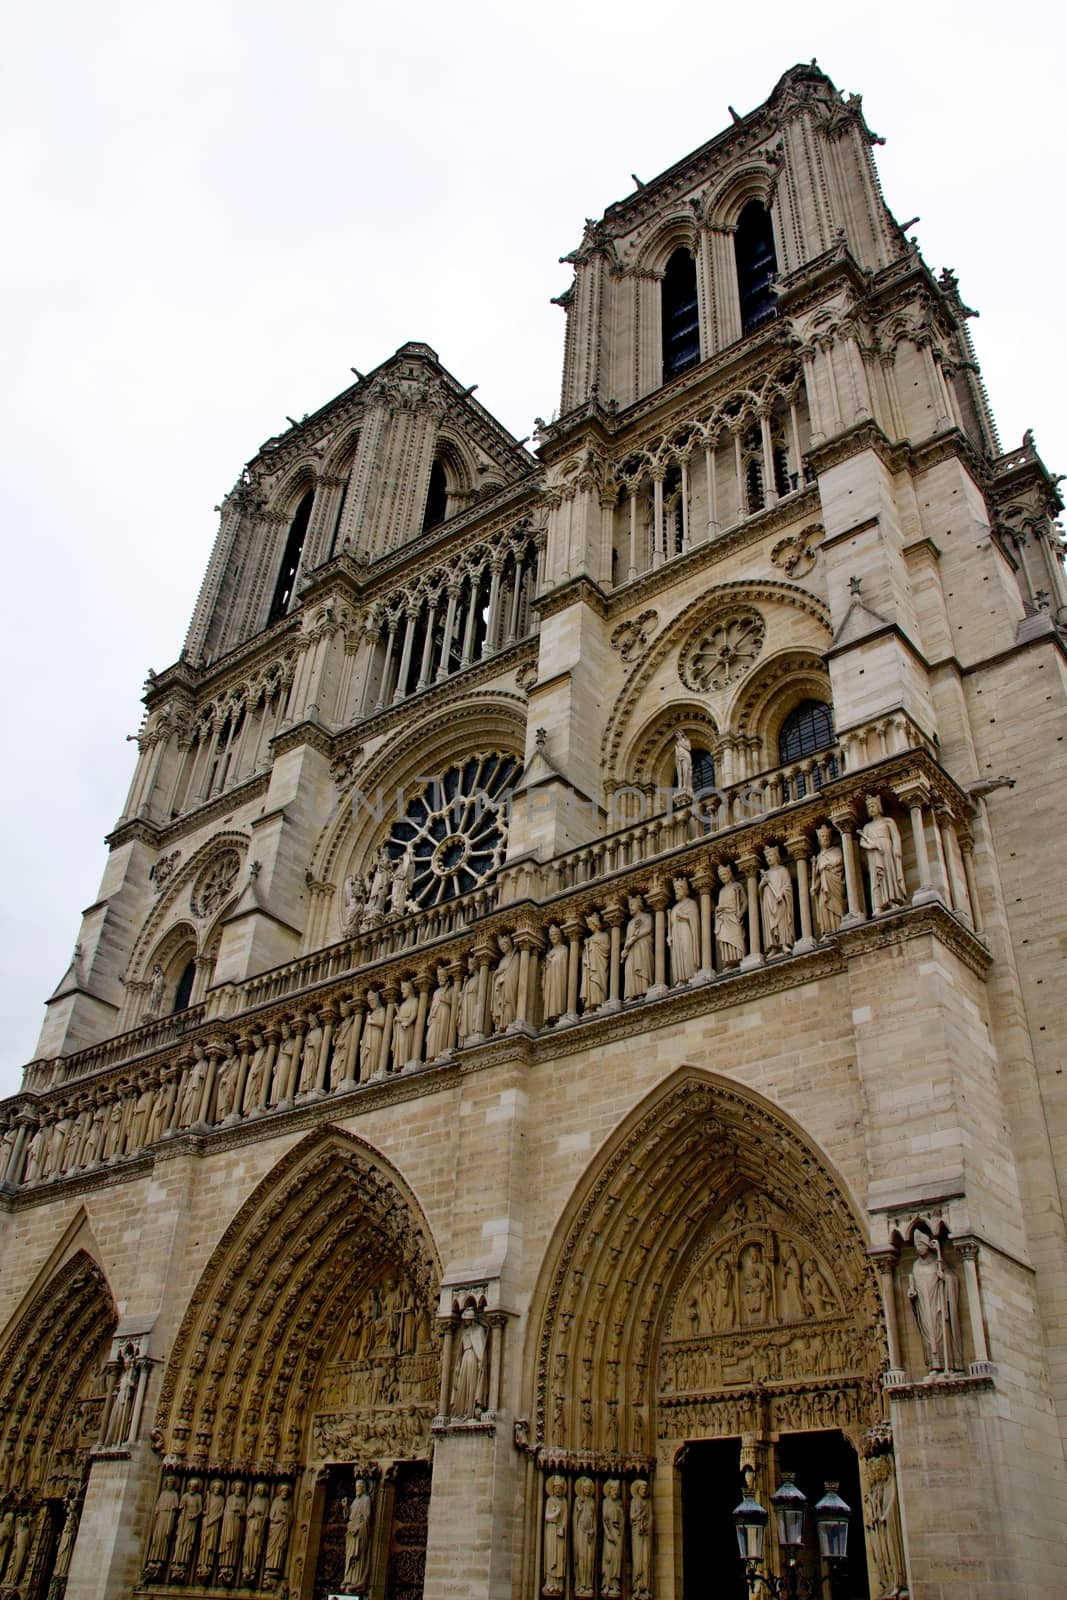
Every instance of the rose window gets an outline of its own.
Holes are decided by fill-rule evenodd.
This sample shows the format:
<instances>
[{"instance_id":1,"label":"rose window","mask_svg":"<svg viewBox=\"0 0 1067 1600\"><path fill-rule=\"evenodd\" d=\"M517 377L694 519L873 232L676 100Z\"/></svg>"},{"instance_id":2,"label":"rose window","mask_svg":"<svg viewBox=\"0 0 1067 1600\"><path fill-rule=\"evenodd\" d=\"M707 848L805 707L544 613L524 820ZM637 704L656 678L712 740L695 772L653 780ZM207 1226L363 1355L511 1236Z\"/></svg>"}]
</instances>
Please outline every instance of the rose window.
<instances>
[{"instance_id":1,"label":"rose window","mask_svg":"<svg viewBox=\"0 0 1067 1600\"><path fill-rule=\"evenodd\" d=\"M683 651L678 668L681 679L691 690L705 693L719 691L737 679L755 661L762 647L765 631L763 620L756 612L740 614L694 634Z\"/></svg>"},{"instance_id":2,"label":"rose window","mask_svg":"<svg viewBox=\"0 0 1067 1600\"><path fill-rule=\"evenodd\" d=\"M416 863L410 896L419 906L430 906L480 887L494 874L503 861L507 837L507 825L513 787L521 766L514 756L493 752L475 755L450 769L415 793L404 818L393 825L387 844L394 862L408 848Z\"/></svg>"}]
</instances>

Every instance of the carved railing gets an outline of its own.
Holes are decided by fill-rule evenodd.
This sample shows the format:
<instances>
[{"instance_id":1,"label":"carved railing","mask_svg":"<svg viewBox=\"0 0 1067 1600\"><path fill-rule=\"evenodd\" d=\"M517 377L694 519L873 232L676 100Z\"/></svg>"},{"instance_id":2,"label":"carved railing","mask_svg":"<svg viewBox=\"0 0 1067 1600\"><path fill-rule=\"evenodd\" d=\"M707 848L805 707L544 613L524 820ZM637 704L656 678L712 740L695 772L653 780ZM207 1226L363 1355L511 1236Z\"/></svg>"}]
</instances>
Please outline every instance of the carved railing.
<instances>
[{"instance_id":1,"label":"carved railing","mask_svg":"<svg viewBox=\"0 0 1067 1600\"><path fill-rule=\"evenodd\" d=\"M205 1005L201 1003L142 1024L131 1030L67 1056L34 1061L27 1066L24 1077L24 1090L31 1092L42 1092L122 1063L154 1053L184 1036L202 1024L207 1013Z\"/></svg>"},{"instance_id":2,"label":"carved railing","mask_svg":"<svg viewBox=\"0 0 1067 1600\"><path fill-rule=\"evenodd\" d=\"M402 1073L447 1066L459 1053L514 1034L545 1037L573 1027L596 1029L624 1011L655 1007L721 983L743 984L770 963L789 963L870 924L935 904L955 916L960 950L982 971L986 957L970 933L982 933L969 834L972 803L923 750L910 750L827 781L821 789L759 818L675 846L669 856L619 867L612 873L550 895L482 909L460 928L434 924L429 912L377 929L348 956L360 965L336 976L327 950L317 983L286 996L270 997L265 976L237 989L239 1014L203 1019L181 1041L140 1060L0 1106L0 1180L12 1187L34 1186L130 1161L187 1128L202 1134L383 1083ZM286 981L304 981L316 969L293 962Z\"/></svg>"}]
</instances>

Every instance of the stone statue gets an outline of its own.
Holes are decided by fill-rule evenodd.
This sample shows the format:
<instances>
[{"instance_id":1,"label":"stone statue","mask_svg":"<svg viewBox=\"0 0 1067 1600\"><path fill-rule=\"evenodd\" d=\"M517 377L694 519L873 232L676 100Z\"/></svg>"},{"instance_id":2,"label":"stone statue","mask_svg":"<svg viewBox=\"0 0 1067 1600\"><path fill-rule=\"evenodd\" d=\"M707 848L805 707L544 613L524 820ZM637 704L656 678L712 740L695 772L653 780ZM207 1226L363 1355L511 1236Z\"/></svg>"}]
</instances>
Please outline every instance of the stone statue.
<instances>
[{"instance_id":1,"label":"stone statue","mask_svg":"<svg viewBox=\"0 0 1067 1600\"><path fill-rule=\"evenodd\" d=\"M792 879L788 868L781 860L780 849L772 844L765 848L766 868L761 872L759 894L762 915L765 951L769 955L791 951L795 940Z\"/></svg>"},{"instance_id":2,"label":"stone statue","mask_svg":"<svg viewBox=\"0 0 1067 1600\"><path fill-rule=\"evenodd\" d=\"M574 1501L572 1511L572 1529L575 1596L591 1596L593 1592L594 1558L596 1535L595 1487L592 1479L583 1475L575 1483Z\"/></svg>"},{"instance_id":3,"label":"stone statue","mask_svg":"<svg viewBox=\"0 0 1067 1600\"><path fill-rule=\"evenodd\" d=\"M194 1049L194 1059L187 1069L180 1096L177 1118L177 1127L182 1128L189 1127L196 1121L206 1068L202 1046L196 1045Z\"/></svg>"},{"instance_id":4,"label":"stone statue","mask_svg":"<svg viewBox=\"0 0 1067 1600\"><path fill-rule=\"evenodd\" d=\"M557 1020L567 1009L568 970L569 962L568 951L558 924L552 923L549 928L549 944L542 964L541 981L543 1004L543 1020L547 1023Z\"/></svg>"},{"instance_id":5,"label":"stone statue","mask_svg":"<svg viewBox=\"0 0 1067 1600\"><path fill-rule=\"evenodd\" d=\"M861 847L867 854L870 879L872 912L876 914L907 902L907 892L904 878L901 837L895 820L884 816L881 798L876 793L866 796L866 807L869 820L860 828L858 836Z\"/></svg>"},{"instance_id":6,"label":"stone statue","mask_svg":"<svg viewBox=\"0 0 1067 1600\"><path fill-rule=\"evenodd\" d=\"M399 1072L413 1057L415 1041L415 1031L419 1005L412 980L401 980L401 997L394 1015L393 1030L391 1042L391 1055L393 1070Z\"/></svg>"},{"instance_id":7,"label":"stone statue","mask_svg":"<svg viewBox=\"0 0 1067 1600\"><path fill-rule=\"evenodd\" d=\"M520 958L508 934L501 934L498 939L501 958L492 979L491 1011L495 1032L502 1032L516 1019L518 1008L518 991L520 968Z\"/></svg>"},{"instance_id":8,"label":"stone statue","mask_svg":"<svg viewBox=\"0 0 1067 1600\"><path fill-rule=\"evenodd\" d=\"M153 965L149 988L148 999L145 1012L146 1018L155 1018L159 1016L162 1007L165 976L162 966L158 962Z\"/></svg>"},{"instance_id":9,"label":"stone statue","mask_svg":"<svg viewBox=\"0 0 1067 1600\"><path fill-rule=\"evenodd\" d=\"M678 985L689 982L698 968L700 959L700 918L697 904L690 895L687 879L679 877L673 880L675 902L669 909L667 934L671 958L671 976L673 984Z\"/></svg>"},{"instance_id":10,"label":"stone statue","mask_svg":"<svg viewBox=\"0 0 1067 1600\"><path fill-rule=\"evenodd\" d=\"M225 1484L222 1478L212 1478L209 1483L201 1529L201 1538L197 1566L197 1578L203 1582L209 1582L219 1549L222 1525L226 1504Z\"/></svg>"},{"instance_id":11,"label":"stone statue","mask_svg":"<svg viewBox=\"0 0 1067 1600\"><path fill-rule=\"evenodd\" d=\"M802 1297L807 1316L818 1317L833 1315L837 1308L835 1300L823 1274L814 1260L808 1257L802 1265Z\"/></svg>"},{"instance_id":12,"label":"stone statue","mask_svg":"<svg viewBox=\"0 0 1067 1600\"><path fill-rule=\"evenodd\" d=\"M357 874L351 874L345 878L343 888L342 932L349 937L357 932L362 921L367 901L367 890L363 878Z\"/></svg>"},{"instance_id":13,"label":"stone statue","mask_svg":"<svg viewBox=\"0 0 1067 1600\"><path fill-rule=\"evenodd\" d=\"M236 1571L247 1506L247 1500L243 1480L237 1479L232 1482L226 1498L222 1524L219 1553L220 1572L232 1573Z\"/></svg>"},{"instance_id":14,"label":"stone statue","mask_svg":"<svg viewBox=\"0 0 1067 1600\"><path fill-rule=\"evenodd\" d=\"M200 1478L192 1477L188 1481L185 1491L180 1497L176 1539L172 1564L172 1575L176 1577L183 1576L189 1567L203 1511L202 1484Z\"/></svg>"},{"instance_id":15,"label":"stone statue","mask_svg":"<svg viewBox=\"0 0 1067 1600\"><path fill-rule=\"evenodd\" d=\"M178 1478L172 1475L165 1475L154 1509L146 1566L161 1571L166 1562L171 1538L179 1509Z\"/></svg>"},{"instance_id":16,"label":"stone statue","mask_svg":"<svg viewBox=\"0 0 1067 1600\"><path fill-rule=\"evenodd\" d=\"M958 1301L958 1281L956 1275L944 1262L940 1241L928 1231L917 1227L913 1232L912 1241L916 1255L908 1281L907 1293L918 1327L929 1375L959 1370L962 1364Z\"/></svg>"},{"instance_id":17,"label":"stone statue","mask_svg":"<svg viewBox=\"0 0 1067 1600\"><path fill-rule=\"evenodd\" d=\"M691 742L683 728L677 728L674 734L675 747L674 752L675 787L686 794L692 795L693 770Z\"/></svg>"},{"instance_id":18,"label":"stone statue","mask_svg":"<svg viewBox=\"0 0 1067 1600\"><path fill-rule=\"evenodd\" d=\"M354 1487L354 1494L349 1508L345 1533L345 1564L343 1582L345 1593L363 1596L369 1587L370 1577L371 1534L372 1504L364 1478L357 1478Z\"/></svg>"},{"instance_id":19,"label":"stone statue","mask_svg":"<svg viewBox=\"0 0 1067 1600\"><path fill-rule=\"evenodd\" d=\"M281 1037L277 1050L275 1065L273 1103L280 1103L281 1096L287 1099L295 1092L295 1085L293 1081L293 1068L300 1042L287 1021L283 1020L281 1024Z\"/></svg>"},{"instance_id":20,"label":"stone statue","mask_svg":"<svg viewBox=\"0 0 1067 1600\"><path fill-rule=\"evenodd\" d=\"M867 1550L875 1568L872 1592L881 1597L898 1595L904 1588L906 1576L897 1508L897 1491L892 1457L887 1453L869 1459L867 1474L868 1488L864 1521L868 1536Z\"/></svg>"},{"instance_id":21,"label":"stone statue","mask_svg":"<svg viewBox=\"0 0 1067 1600\"><path fill-rule=\"evenodd\" d=\"M721 967L726 968L738 965L745 956L745 929L744 920L747 907L747 893L744 885L734 878L733 869L729 864L723 863L717 868L721 886L717 900L715 916L715 928Z\"/></svg>"},{"instance_id":22,"label":"stone statue","mask_svg":"<svg viewBox=\"0 0 1067 1600\"><path fill-rule=\"evenodd\" d=\"M252 1035L253 1053L250 1060L247 1073L244 1094L244 1111L246 1115L250 1112L259 1108L263 1101L265 1088L264 1075L268 1050L262 1034L257 1032Z\"/></svg>"},{"instance_id":23,"label":"stone statue","mask_svg":"<svg viewBox=\"0 0 1067 1600\"><path fill-rule=\"evenodd\" d=\"M299 1088L303 1092L309 1092L315 1088L324 1033L318 1012L312 1011L309 1015L309 1027L304 1039L301 1064Z\"/></svg>"},{"instance_id":24,"label":"stone statue","mask_svg":"<svg viewBox=\"0 0 1067 1600\"><path fill-rule=\"evenodd\" d=\"M278 1576L283 1572L288 1538L293 1514L291 1485L283 1483L276 1488L270 1507L268 1522L268 1534L264 1569L265 1575Z\"/></svg>"},{"instance_id":25,"label":"stone statue","mask_svg":"<svg viewBox=\"0 0 1067 1600\"><path fill-rule=\"evenodd\" d=\"M254 1484L253 1492L248 1502L246 1518L246 1534L242 1573L246 1585L255 1581L263 1548L270 1506L267 1482L259 1481Z\"/></svg>"},{"instance_id":26,"label":"stone statue","mask_svg":"<svg viewBox=\"0 0 1067 1600\"><path fill-rule=\"evenodd\" d=\"M601 1516L602 1550L601 1561L601 1594L605 1600L616 1600L621 1595L622 1547L624 1524L620 1480L609 1479L604 1482Z\"/></svg>"},{"instance_id":27,"label":"stone statue","mask_svg":"<svg viewBox=\"0 0 1067 1600\"><path fill-rule=\"evenodd\" d=\"M379 990L369 989L366 996L366 1013L360 1045L360 1081L366 1081L372 1077L378 1068L387 1016L386 1008L382 1005Z\"/></svg>"},{"instance_id":28,"label":"stone statue","mask_svg":"<svg viewBox=\"0 0 1067 1600\"><path fill-rule=\"evenodd\" d=\"M590 912L585 919L590 934L584 941L582 951L581 996L584 1011L588 1013L597 1009L604 1004L608 996L610 952L610 934L604 928L600 913Z\"/></svg>"},{"instance_id":29,"label":"stone statue","mask_svg":"<svg viewBox=\"0 0 1067 1600\"><path fill-rule=\"evenodd\" d=\"M484 1386L484 1373L488 1331L478 1318L474 1305L468 1303L461 1312L460 1351L453 1381L450 1410L453 1419L473 1419L481 1415Z\"/></svg>"},{"instance_id":30,"label":"stone statue","mask_svg":"<svg viewBox=\"0 0 1067 1600\"><path fill-rule=\"evenodd\" d=\"M426 1061L432 1061L444 1054L449 1047L451 1032L450 1025L454 997L452 984L445 966L438 966L436 972L437 983L430 1000L427 1021L425 1055Z\"/></svg>"},{"instance_id":31,"label":"stone statue","mask_svg":"<svg viewBox=\"0 0 1067 1600\"><path fill-rule=\"evenodd\" d=\"M782 1258L780 1307L783 1320L801 1320L805 1314L801 1283L801 1267L796 1247L790 1243L785 1245Z\"/></svg>"},{"instance_id":32,"label":"stone statue","mask_svg":"<svg viewBox=\"0 0 1067 1600\"><path fill-rule=\"evenodd\" d=\"M845 913L847 902L843 852L830 825L823 824L816 829L820 848L813 858L811 866L811 890L816 931L821 939L836 932Z\"/></svg>"},{"instance_id":33,"label":"stone statue","mask_svg":"<svg viewBox=\"0 0 1067 1600\"><path fill-rule=\"evenodd\" d=\"M216 1123L222 1122L227 1116L232 1108L232 1101L236 1083L236 1076L239 1064L239 1057L232 1051L219 1062L216 1075L215 1104L214 1119Z\"/></svg>"},{"instance_id":34,"label":"stone statue","mask_svg":"<svg viewBox=\"0 0 1067 1600\"><path fill-rule=\"evenodd\" d=\"M729 1252L724 1250L716 1257L712 1273L709 1298L709 1321L713 1331L734 1328L737 1324L737 1313L735 1303L735 1277L733 1264Z\"/></svg>"},{"instance_id":35,"label":"stone statue","mask_svg":"<svg viewBox=\"0 0 1067 1600\"><path fill-rule=\"evenodd\" d=\"M19 1514L16 1518L14 1534L14 1540L9 1571L5 1587L17 1587L22 1576L31 1541L32 1527L32 1515L28 1511Z\"/></svg>"},{"instance_id":36,"label":"stone statue","mask_svg":"<svg viewBox=\"0 0 1067 1600\"><path fill-rule=\"evenodd\" d=\"M415 873L415 860L410 846L406 846L394 867L389 900L389 910L391 915L401 915L406 911Z\"/></svg>"},{"instance_id":37,"label":"stone statue","mask_svg":"<svg viewBox=\"0 0 1067 1600\"><path fill-rule=\"evenodd\" d=\"M52 1570L52 1579L65 1578L68 1574L79 1524L80 1514L77 1499L71 1494L64 1500L65 1517ZM3 1557L0 1552L0 1573L2 1573Z\"/></svg>"},{"instance_id":38,"label":"stone statue","mask_svg":"<svg viewBox=\"0 0 1067 1600\"><path fill-rule=\"evenodd\" d=\"M624 977L624 1000L643 998L653 983L653 925L651 915L645 910L642 895L636 894L628 897L629 918L622 950Z\"/></svg>"},{"instance_id":39,"label":"stone statue","mask_svg":"<svg viewBox=\"0 0 1067 1600\"><path fill-rule=\"evenodd\" d=\"M741 1290L746 1322L750 1324L769 1322L773 1317L771 1273L760 1246L754 1245L745 1251L742 1263Z\"/></svg>"},{"instance_id":40,"label":"stone statue","mask_svg":"<svg viewBox=\"0 0 1067 1600\"><path fill-rule=\"evenodd\" d=\"M478 1013L478 994L479 982L475 959L473 953L468 956L467 967L467 975L464 980L459 1000L458 1035L459 1043L463 1044L467 1038L481 1031L481 1019Z\"/></svg>"},{"instance_id":41,"label":"stone statue","mask_svg":"<svg viewBox=\"0 0 1067 1600\"><path fill-rule=\"evenodd\" d=\"M329 1076L329 1085L332 1090L342 1082L348 1082L352 1077L351 1058L356 1022L356 1013L347 999L340 1002L340 1020L333 1035Z\"/></svg>"},{"instance_id":42,"label":"stone statue","mask_svg":"<svg viewBox=\"0 0 1067 1600\"><path fill-rule=\"evenodd\" d=\"M566 1482L561 1476L553 1475L547 1479L544 1513L544 1557L542 1595L546 1597L558 1597L564 1595L567 1578L567 1511Z\"/></svg>"},{"instance_id":43,"label":"stone statue","mask_svg":"<svg viewBox=\"0 0 1067 1600\"><path fill-rule=\"evenodd\" d=\"M6 1561L12 1542L15 1524L15 1514L13 1509L9 1506L0 1513L0 1580L2 1580Z\"/></svg>"},{"instance_id":44,"label":"stone statue","mask_svg":"<svg viewBox=\"0 0 1067 1600\"><path fill-rule=\"evenodd\" d=\"M648 1499L648 1483L642 1479L635 1479L631 1486L630 1511L631 1581L631 1595L634 1600L651 1600L651 1550L652 1516L651 1505Z\"/></svg>"},{"instance_id":45,"label":"stone statue","mask_svg":"<svg viewBox=\"0 0 1067 1600\"><path fill-rule=\"evenodd\" d=\"M392 864L387 847L383 844L378 852L372 874L365 909L367 915L381 916L384 912L392 877Z\"/></svg>"}]
</instances>

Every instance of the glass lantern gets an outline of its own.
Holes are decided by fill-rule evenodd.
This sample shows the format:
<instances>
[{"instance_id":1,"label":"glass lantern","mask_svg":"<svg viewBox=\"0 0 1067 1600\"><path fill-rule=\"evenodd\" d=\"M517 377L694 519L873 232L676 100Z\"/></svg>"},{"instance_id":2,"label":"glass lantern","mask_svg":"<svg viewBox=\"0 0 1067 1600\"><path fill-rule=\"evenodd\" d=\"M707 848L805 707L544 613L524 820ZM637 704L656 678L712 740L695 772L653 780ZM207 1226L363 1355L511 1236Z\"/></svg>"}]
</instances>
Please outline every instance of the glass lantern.
<instances>
[{"instance_id":1,"label":"glass lantern","mask_svg":"<svg viewBox=\"0 0 1067 1600\"><path fill-rule=\"evenodd\" d=\"M783 1473L781 1484L771 1498L777 1525L779 1546L790 1558L795 1558L803 1543L804 1518L807 1507L806 1497L796 1485L793 1473Z\"/></svg>"},{"instance_id":2,"label":"glass lantern","mask_svg":"<svg viewBox=\"0 0 1067 1600\"><path fill-rule=\"evenodd\" d=\"M741 1560L759 1563L762 1559L768 1512L754 1497L750 1490L746 1489L744 1496L732 1513Z\"/></svg>"},{"instance_id":3,"label":"glass lantern","mask_svg":"<svg viewBox=\"0 0 1067 1600\"><path fill-rule=\"evenodd\" d=\"M837 1493L838 1483L826 1483L824 1496L812 1508L817 1527L820 1552L823 1558L831 1562L842 1561L846 1556L850 1514L850 1507Z\"/></svg>"}]
</instances>

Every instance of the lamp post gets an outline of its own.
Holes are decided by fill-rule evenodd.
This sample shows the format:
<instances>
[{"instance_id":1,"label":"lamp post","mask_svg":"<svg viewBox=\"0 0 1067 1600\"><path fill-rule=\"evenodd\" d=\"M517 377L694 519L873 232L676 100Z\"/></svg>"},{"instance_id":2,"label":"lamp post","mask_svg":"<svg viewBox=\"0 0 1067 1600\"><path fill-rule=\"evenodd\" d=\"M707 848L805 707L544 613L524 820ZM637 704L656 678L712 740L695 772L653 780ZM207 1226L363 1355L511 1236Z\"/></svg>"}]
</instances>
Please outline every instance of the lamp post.
<instances>
[{"instance_id":1,"label":"lamp post","mask_svg":"<svg viewBox=\"0 0 1067 1600\"><path fill-rule=\"evenodd\" d=\"M807 1501L789 1473L784 1473L780 1486L771 1497L777 1527L778 1543L786 1562L786 1569L779 1577L762 1571L765 1535L769 1518L767 1511L756 1498L748 1482L741 1501L733 1511L733 1521L750 1597L755 1596L761 1587L777 1600L808 1600L818 1595L826 1581L831 1583L846 1557L850 1507L838 1496L836 1483L826 1483L824 1496L812 1508L821 1556L831 1569L828 1576L802 1574L798 1562L803 1545Z\"/></svg>"}]
</instances>

